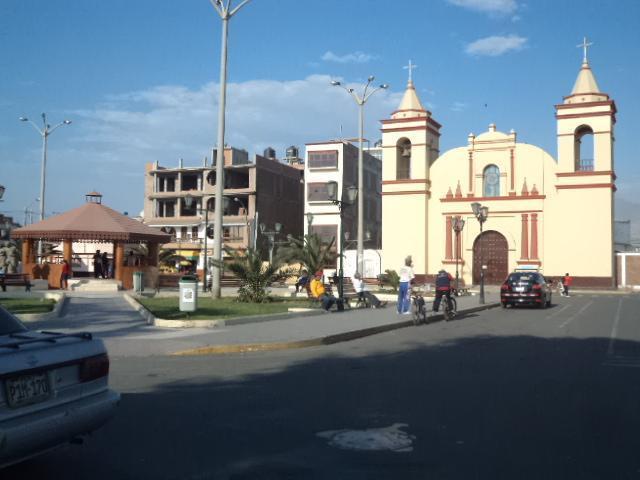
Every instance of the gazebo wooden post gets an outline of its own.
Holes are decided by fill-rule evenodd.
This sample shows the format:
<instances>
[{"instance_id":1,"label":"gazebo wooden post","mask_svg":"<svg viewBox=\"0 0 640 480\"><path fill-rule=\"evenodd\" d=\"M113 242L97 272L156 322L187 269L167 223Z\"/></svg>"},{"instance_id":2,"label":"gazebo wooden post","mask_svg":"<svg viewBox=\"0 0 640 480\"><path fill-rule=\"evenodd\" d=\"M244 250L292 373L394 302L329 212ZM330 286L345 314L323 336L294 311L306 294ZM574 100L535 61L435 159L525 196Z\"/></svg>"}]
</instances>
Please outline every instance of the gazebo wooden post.
<instances>
[{"instance_id":1,"label":"gazebo wooden post","mask_svg":"<svg viewBox=\"0 0 640 480\"><path fill-rule=\"evenodd\" d=\"M34 252L33 246L34 242L32 239L24 239L22 242L22 263L23 273L25 273L25 267L29 264L35 263L34 262L33 254Z\"/></svg>"},{"instance_id":2,"label":"gazebo wooden post","mask_svg":"<svg viewBox=\"0 0 640 480\"><path fill-rule=\"evenodd\" d=\"M122 281L123 277L122 272L123 274L124 256L124 243L117 240L114 244L114 278L119 281Z\"/></svg>"},{"instance_id":3,"label":"gazebo wooden post","mask_svg":"<svg viewBox=\"0 0 640 480\"><path fill-rule=\"evenodd\" d=\"M154 242L148 242L147 244L148 248L148 252L147 265L151 266L155 266L154 267L158 265L158 259L159 247L158 243Z\"/></svg>"},{"instance_id":4,"label":"gazebo wooden post","mask_svg":"<svg viewBox=\"0 0 640 480\"><path fill-rule=\"evenodd\" d=\"M72 240L66 238L63 242L63 256L64 260L66 260L71 267L72 263Z\"/></svg>"}]
</instances>

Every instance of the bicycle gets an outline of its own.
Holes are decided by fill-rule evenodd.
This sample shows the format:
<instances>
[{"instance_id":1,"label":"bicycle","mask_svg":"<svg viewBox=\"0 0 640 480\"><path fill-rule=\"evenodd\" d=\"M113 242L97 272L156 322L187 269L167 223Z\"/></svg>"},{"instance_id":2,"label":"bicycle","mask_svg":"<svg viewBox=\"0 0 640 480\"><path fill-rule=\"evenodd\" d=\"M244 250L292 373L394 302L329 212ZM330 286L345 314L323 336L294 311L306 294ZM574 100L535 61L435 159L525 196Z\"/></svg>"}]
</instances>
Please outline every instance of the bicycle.
<instances>
[{"instance_id":1,"label":"bicycle","mask_svg":"<svg viewBox=\"0 0 640 480\"><path fill-rule=\"evenodd\" d=\"M411 309L414 325L418 326L422 323L426 323L427 319L427 308L426 303L423 296L421 292L417 291L412 291L411 295L412 301Z\"/></svg>"},{"instance_id":2,"label":"bicycle","mask_svg":"<svg viewBox=\"0 0 640 480\"><path fill-rule=\"evenodd\" d=\"M454 297L452 295L448 303L446 296L443 296L443 313L445 321L449 321L454 319L457 313L457 303Z\"/></svg>"}]
</instances>

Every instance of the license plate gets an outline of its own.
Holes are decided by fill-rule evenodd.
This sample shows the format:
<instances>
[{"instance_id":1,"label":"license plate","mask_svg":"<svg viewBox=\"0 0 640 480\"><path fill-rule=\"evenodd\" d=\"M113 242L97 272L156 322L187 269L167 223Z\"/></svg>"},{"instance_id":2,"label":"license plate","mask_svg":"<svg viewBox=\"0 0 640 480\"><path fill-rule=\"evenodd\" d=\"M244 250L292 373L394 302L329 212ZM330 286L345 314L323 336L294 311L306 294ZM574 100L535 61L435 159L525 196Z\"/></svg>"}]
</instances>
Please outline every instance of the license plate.
<instances>
[{"instance_id":1,"label":"license plate","mask_svg":"<svg viewBox=\"0 0 640 480\"><path fill-rule=\"evenodd\" d=\"M525 291L525 287L515 287L514 291L515 290L517 292L523 292Z\"/></svg>"},{"instance_id":2,"label":"license plate","mask_svg":"<svg viewBox=\"0 0 640 480\"><path fill-rule=\"evenodd\" d=\"M50 395L50 388L47 375L46 373L38 373L36 374L25 375L11 379L7 379L5 383L8 403L10 407L18 407L29 404L40 402L46 400Z\"/></svg>"}]
</instances>

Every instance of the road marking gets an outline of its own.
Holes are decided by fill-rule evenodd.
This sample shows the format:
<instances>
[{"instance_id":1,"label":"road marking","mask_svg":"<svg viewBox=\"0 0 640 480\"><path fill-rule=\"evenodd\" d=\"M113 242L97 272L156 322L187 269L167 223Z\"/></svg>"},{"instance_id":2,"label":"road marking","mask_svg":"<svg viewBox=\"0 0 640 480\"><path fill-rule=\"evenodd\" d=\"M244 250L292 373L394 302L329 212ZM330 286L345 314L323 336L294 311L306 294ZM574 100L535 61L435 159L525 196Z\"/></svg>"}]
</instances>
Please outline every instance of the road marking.
<instances>
[{"instance_id":1,"label":"road marking","mask_svg":"<svg viewBox=\"0 0 640 480\"><path fill-rule=\"evenodd\" d=\"M607 351L607 355L609 356L613 355L614 351L614 344L616 339L618 328L620 318L622 303L622 298L620 298L618 302L618 306L616 312L611 333Z\"/></svg>"},{"instance_id":2,"label":"road marking","mask_svg":"<svg viewBox=\"0 0 640 480\"><path fill-rule=\"evenodd\" d=\"M582 313L590 306L595 302L593 301L594 300L590 301L581 308L577 313L570 317L557 328L563 328L566 326L576 318Z\"/></svg>"},{"instance_id":3,"label":"road marking","mask_svg":"<svg viewBox=\"0 0 640 480\"><path fill-rule=\"evenodd\" d=\"M549 319L554 317L558 315L570 307L570 304L566 304L568 305L565 305L557 311L547 316L546 319Z\"/></svg>"}]
</instances>

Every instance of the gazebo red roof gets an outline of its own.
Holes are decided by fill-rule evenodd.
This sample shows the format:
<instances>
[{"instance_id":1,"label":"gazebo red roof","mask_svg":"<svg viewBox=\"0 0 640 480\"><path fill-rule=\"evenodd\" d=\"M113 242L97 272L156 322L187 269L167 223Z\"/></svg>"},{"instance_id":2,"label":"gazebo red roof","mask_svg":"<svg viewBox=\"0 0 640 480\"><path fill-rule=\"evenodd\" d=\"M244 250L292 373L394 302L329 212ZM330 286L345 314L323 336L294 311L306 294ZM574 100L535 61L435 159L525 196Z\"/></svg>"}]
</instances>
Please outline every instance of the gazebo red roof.
<instances>
[{"instance_id":1,"label":"gazebo red roof","mask_svg":"<svg viewBox=\"0 0 640 480\"><path fill-rule=\"evenodd\" d=\"M86 203L80 207L22 228L11 230L11 237L15 239L40 239L52 241L72 240L79 241L103 241L148 242L165 243L170 241L171 235L164 233L159 229L148 226L99 203Z\"/></svg>"}]
</instances>

